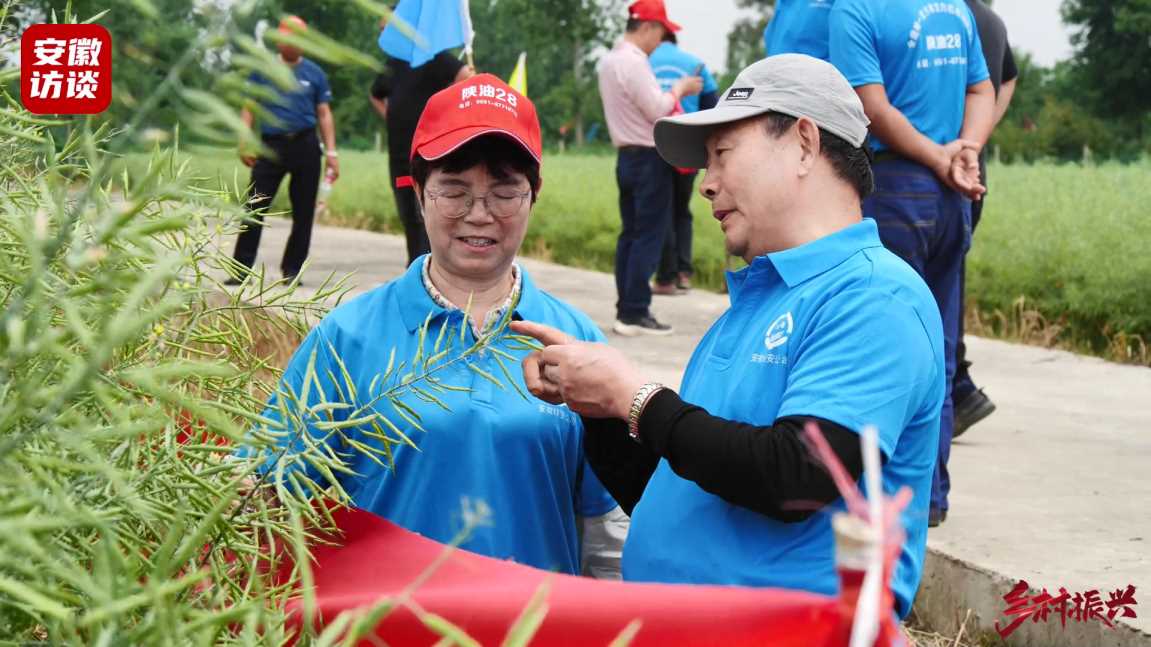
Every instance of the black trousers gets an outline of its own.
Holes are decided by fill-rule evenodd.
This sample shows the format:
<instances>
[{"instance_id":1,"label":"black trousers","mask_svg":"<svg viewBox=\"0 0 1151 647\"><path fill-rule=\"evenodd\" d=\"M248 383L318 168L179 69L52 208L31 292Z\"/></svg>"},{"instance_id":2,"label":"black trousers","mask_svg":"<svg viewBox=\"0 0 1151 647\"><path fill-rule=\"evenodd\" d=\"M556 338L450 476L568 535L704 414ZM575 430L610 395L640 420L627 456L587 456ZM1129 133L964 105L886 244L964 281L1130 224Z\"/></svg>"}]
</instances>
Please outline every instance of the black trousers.
<instances>
[{"instance_id":1,"label":"black trousers","mask_svg":"<svg viewBox=\"0 0 1151 647\"><path fill-rule=\"evenodd\" d=\"M664 244L656 279L660 284L670 284L676 282L679 273L689 275L693 274L692 253L693 227L693 216L690 210L690 204L694 191L694 182L698 173L683 174L676 171L673 182L674 190L672 219Z\"/></svg>"},{"instance_id":2,"label":"black trousers","mask_svg":"<svg viewBox=\"0 0 1151 647\"><path fill-rule=\"evenodd\" d=\"M621 220L621 230L618 238L614 269L618 295L617 319L628 320L649 315L652 294L649 282L659 265L660 256L671 219L674 169L660 157L655 148L639 147L625 147L618 150L616 172Z\"/></svg>"},{"instance_id":3,"label":"black trousers","mask_svg":"<svg viewBox=\"0 0 1151 647\"><path fill-rule=\"evenodd\" d=\"M430 246L423 217L413 187L396 188L396 178L411 174L406 161L402 162L393 159L389 162L391 186L399 218L404 229L409 266L417 257L430 252Z\"/></svg>"},{"instance_id":4,"label":"black trousers","mask_svg":"<svg viewBox=\"0 0 1151 647\"><path fill-rule=\"evenodd\" d=\"M959 330L956 348L956 372L952 387L953 402L959 402L975 391L976 387L969 373L972 362L966 359L966 347L964 341L965 298L965 278L966 262L965 257L960 273L960 295ZM986 194L981 200L971 202L971 227L973 236L980 219L986 198ZM981 157L981 174L982 182L986 185L986 170Z\"/></svg>"},{"instance_id":5,"label":"black trousers","mask_svg":"<svg viewBox=\"0 0 1151 647\"><path fill-rule=\"evenodd\" d=\"M284 277L292 277L299 273L308 255L309 251L322 164L322 156L317 135L314 129L285 136L264 136L264 143L275 153L271 158L259 157L253 167L247 205L249 217L237 239L234 255L236 261L250 269L255 265L265 215L285 176L290 175L289 190L292 218L292 225L280 267Z\"/></svg>"}]
</instances>

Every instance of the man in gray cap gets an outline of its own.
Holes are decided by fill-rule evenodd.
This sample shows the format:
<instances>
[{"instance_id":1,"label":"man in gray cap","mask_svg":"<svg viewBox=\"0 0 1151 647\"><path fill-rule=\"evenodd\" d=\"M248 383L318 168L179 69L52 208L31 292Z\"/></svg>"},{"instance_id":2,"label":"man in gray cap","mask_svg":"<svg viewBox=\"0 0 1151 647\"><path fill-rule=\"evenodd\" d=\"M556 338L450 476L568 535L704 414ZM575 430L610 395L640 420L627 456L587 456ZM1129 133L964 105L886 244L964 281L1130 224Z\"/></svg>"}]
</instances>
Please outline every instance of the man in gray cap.
<instances>
[{"instance_id":1,"label":"man in gray cap","mask_svg":"<svg viewBox=\"0 0 1151 647\"><path fill-rule=\"evenodd\" d=\"M680 392L649 380L617 350L605 345L578 342L558 331L530 322L514 322L513 329L541 340L546 347L524 360L525 382L533 394L552 403L565 402L585 419L585 449L598 477L633 518L622 560L626 580L789 587L833 595L837 590L829 513L843 506L833 482L808 453L801 435L807 421L817 421L834 452L856 480L863 473L859 435L867 425L878 429L884 491L908 487L914 495L901 520L908 534L891 581L899 616L908 614L919 582L925 550L927 513L946 380L941 319L930 290L912 268L882 246L875 221L862 219L861 202L873 185L866 143L868 120L852 87L829 63L803 55L767 57L742 71L714 109L659 120L654 131L658 151L671 165L707 168L699 191L710 201L729 252L742 257L749 266L728 276L731 306L704 336L685 372Z\"/></svg>"}]
</instances>

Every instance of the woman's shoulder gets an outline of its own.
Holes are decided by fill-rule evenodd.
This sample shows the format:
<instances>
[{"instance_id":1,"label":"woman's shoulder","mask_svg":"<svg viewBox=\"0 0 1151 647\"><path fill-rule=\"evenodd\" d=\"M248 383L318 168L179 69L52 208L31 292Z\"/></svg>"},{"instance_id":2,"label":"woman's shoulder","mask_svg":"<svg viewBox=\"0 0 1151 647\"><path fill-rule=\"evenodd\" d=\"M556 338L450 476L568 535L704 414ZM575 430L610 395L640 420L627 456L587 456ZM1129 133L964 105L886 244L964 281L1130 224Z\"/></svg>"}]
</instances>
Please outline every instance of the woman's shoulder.
<instances>
[{"instance_id":1,"label":"woman's shoulder","mask_svg":"<svg viewBox=\"0 0 1151 647\"><path fill-rule=\"evenodd\" d=\"M340 331L343 335L372 328L378 330L377 322L392 322L398 325L401 319L398 312L399 298L398 279L394 279L341 303L328 312L321 320L318 327L330 331ZM374 325L366 325L370 319Z\"/></svg>"},{"instance_id":2,"label":"woman's shoulder","mask_svg":"<svg viewBox=\"0 0 1151 647\"><path fill-rule=\"evenodd\" d=\"M542 289L537 289L540 315L543 319L537 322L549 325L584 341L605 341L605 336L601 330L588 315L574 306Z\"/></svg>"}]
</instances>

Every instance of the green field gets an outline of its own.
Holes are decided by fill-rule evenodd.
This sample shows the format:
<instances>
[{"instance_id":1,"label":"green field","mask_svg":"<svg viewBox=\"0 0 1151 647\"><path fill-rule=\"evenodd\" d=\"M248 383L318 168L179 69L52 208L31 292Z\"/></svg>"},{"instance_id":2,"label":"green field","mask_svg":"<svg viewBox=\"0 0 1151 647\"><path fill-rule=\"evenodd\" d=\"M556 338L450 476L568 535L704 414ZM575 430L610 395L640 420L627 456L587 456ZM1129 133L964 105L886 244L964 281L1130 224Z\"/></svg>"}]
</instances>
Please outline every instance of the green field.
<instances>
[{"instance_id":1,"label":"green field","mask_svg":"<svg viewBox=\"0 0 1151 647\"><path fill-rule=\"evenodd\" d=\"M1151 257L1144 248L1151 239L1151 163L1127 166L1029 165L991 166L989 198L969 261L968 294L975 307L972 322L978 332L1094 353L1118 360L1151 363L1142 339L1151 340ZM613 158L606 156L552 154L545 159L543 188L525 244L526 254L562 263L610 271L619 224ZM400 230L387 180L387 160L383 154L347 152L341 157L343 175L333 191L328 222L393 232ZM697 195L694 201L697 284L714 289L721 287L725 262L721 233L705 201ZM208 183L246 181L248 175L230 151L213 150L194 155L192 169ZM282 190L275 208L286 209L286 192ZM132 157L129 164L137 169L144 157Z\"/></svg>"}]
</instances>

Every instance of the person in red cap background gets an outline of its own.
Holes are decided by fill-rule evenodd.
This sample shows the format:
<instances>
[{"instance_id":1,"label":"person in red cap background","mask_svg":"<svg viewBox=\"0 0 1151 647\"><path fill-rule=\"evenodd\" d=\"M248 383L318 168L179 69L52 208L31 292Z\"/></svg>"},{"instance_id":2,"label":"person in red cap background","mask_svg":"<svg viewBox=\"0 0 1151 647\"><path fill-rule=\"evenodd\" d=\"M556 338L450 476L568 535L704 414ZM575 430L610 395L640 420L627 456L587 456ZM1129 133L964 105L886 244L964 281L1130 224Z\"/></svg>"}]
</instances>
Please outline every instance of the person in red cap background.
<instances>
[{"instance_id":1,"label":"person in red cap background","mask_svg":"<svg viewBox=\"0 0 1151 647\"><path fill-rule=\"evenodd\" d=\"M541 186L541 130L533 103L494 76L484 73L433 94L416 127L411 149L412 186L424 214L431 251L413 262L404 275L336 308L311 331L293 357L263 416L281 421L281 406L299 408L307 430L282 433L281 452L305 446L301 432L344 456L349 472L336 476L355 505L433 539L447 543L457 536L479 501L490 510L490 523L475 528L461 545L465 549L550 570L619 578L618 562L628 520L585 463L582 420L565 407L546 404L529 397L518 366L529 349L504 335L510 319L540 320L581 340L598 341L605 337L585 314L537 288L516 258ZM362 452L348 451L340 438L309 417L309 408L322 402L352 405L330 411L339 419L373 410L372 395L394 385L377 383L394 350L395 358L414 358L422 342L422 356L430 358L443 325L455 340L463 327L467 338L449 348L437 380L468 391L436 390L446 409L421 398L400 394L409 414L403 417L386 405L379 408L415 445L394 448L394 470ZM310 361L323 389L299 403L282 394L303 392ZM372 428L353 427L345 432L356 444L377 445ZM460 355L486 334L497 336L487 349L460 359ZM514 379L519 389L495 387L484 374ZM323 377L342 374L346 370L354 391ZM305 477L326 486L325 476L308 468ZM274 470L276 461L269 459L262 470Z\"/></svg>"},{"instance_id":2,"label":"person in red cap background","mask_svg":"<svg viewBox=\"0 0 1151 647\"><path fill-rule=\"evenodd\" d=\"M698 76L679 78L668 92L662 91L647 58L661 43L665 34L680 30L679 25L669 20L662 0L640 0L631 4L625 35L601 61L598 69L599 87L610 137L618 152L616 172L622 226L617 245L614 269L618 295L616 320L612 329L619 334L629 336L644 334L666 335L672 333L672 327L657 320L650 310L652 293L649 281L659 265L664 240L672 218L675 171L656 152L653 136L655 120L671 114L681 97L698 94L702 88L702 79Z\"/></svg>"},{"instance_id":3,"label":"person in red cap background","mask_svg":"<svg viewBox=\"0 0 1151 647\"><path fill-rule=\"evenodd\" d=\"M282 62L290 66L298 84L296 89L286 92L261 73L253 72L248 82L266 86L279 95L279 101L262 101L262 108L276 120L260 124L261 140L272 155L258 157L241 152L241 160L252 169L248 203L250 217L237 238L234 256L237 265L226 283L237 286L255 264L264 216L286 175L290 175L289 194L292 211L292 226L281 263L282 276L288 281L296 279L309 253L319 183L323 164L327 166L327 174L333 182L339 175L338 154L336 148L334 119L330 107L332 96L326 74L316 63L302 56L301 48L281 42L276 45ZM307 30L307 24L297 16L286 16L279 25L280 33L291 34ZM245 108L240 116L250 129L255 121L252 112ZM325 147L322 153L316 131L318 126Z\"/></svg>"}]
</instances>

